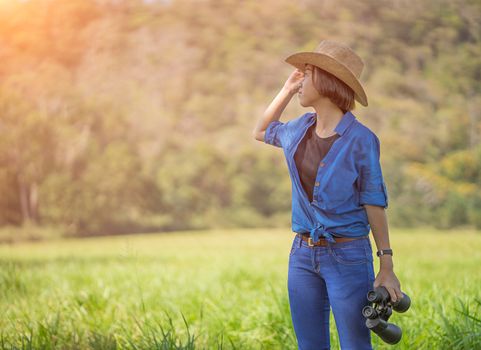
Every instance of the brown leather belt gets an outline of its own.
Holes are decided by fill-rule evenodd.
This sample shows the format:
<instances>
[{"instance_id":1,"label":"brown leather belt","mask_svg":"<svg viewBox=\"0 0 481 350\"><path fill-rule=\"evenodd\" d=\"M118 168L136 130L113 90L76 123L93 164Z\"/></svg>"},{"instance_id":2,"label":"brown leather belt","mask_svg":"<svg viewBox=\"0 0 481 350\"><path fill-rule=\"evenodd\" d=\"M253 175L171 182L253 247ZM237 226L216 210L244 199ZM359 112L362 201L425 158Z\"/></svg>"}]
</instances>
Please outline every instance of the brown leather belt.
<instances>
[{"instance_id":1,"label":"brown leather belt","mask_svg":"<svg viewBox=\"0 0 481 350\"><path fill-rule=\"evenodd\" d=\"M313 242L309 234L308 233L304 234L297 233L297 235L301 237L301 239L307 242L309 246L327 246L328 242L325 237L319 237L319 239L317 243ZM346 237L334 237L336 243L350 241L358 239L364 239L368 237L367 234L366 236L350 238Z\"/></svg>"}]
</instances>

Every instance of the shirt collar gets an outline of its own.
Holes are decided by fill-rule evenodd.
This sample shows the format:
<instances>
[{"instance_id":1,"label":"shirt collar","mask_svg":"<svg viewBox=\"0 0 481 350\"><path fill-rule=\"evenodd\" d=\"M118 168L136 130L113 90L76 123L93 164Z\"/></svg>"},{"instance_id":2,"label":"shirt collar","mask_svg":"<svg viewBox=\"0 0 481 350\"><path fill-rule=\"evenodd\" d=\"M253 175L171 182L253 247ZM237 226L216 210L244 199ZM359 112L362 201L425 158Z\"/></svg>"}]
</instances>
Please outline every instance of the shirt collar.
<instances>
[{"instance_id":1,"label":"shirt collar","mask_svg":"<svg viewBox=\"0 0 481 350\"><path fill-rule=\"evenodd\" d=\"M340 135L342 136L347 129L353 122L356 118L351 112L352 111L347 111L342 117L338 124L336 126L334 130L336 132ZM315 121L316 116L316 112L312 112L311 115L311 121Z\"/></svg>"}]
</instances>

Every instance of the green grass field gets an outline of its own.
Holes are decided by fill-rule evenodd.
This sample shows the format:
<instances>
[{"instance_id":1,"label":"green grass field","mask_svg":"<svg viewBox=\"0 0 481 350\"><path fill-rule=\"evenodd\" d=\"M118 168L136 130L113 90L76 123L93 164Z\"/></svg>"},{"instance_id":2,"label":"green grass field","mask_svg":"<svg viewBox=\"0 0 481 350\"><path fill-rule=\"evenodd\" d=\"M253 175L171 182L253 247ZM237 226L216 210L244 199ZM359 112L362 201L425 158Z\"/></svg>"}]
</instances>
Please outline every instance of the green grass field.
<instances>
[{"instance_id":1,"label":"green grass field","mask_svg":"<svg viewBox=\"0 0 481 350\"><path fill-rule=\"evenodd\" d=\"M294 234L288 229L181 232L164 234L108 237L18 244L0 246L0 349L83 349L87 348L106 349L297 349L290 317L287 293L287 267L289 250ZM481 234L472 231L442 232L426 229L404 231L391 229L390 239L394 254L394 269L401 283L401 289L412 298L411 310L403 314L394 314L389 320L403 328L403 339L396 345L386 345L373 333L373 344L376 349L481 349ZM334 319L331 311L331 344L333 349L339 348ZM375 272L378 273L378 259L375 255Z\"/></svg>"}]
</instances>

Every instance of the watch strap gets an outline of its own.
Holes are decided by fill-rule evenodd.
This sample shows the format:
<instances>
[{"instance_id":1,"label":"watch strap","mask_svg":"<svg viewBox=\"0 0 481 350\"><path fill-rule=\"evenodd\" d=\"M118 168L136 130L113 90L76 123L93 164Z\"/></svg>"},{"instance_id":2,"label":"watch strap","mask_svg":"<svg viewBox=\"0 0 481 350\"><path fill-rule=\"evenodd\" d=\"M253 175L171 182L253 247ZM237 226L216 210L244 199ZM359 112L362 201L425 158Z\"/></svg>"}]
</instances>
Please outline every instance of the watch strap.
<instances>
[{"instance_id":1,"label":"watch strap","mask_svg":"<svg viewBox=\"0 0 481 350\"><path fill-rule=\"evenodd\" d=\"M393 253L392 249L381 249L383 250L378 250L377 252L377 256L380 257L380 256L388 254L392 256L393 254Z\"/></svg>"}]
</instances>

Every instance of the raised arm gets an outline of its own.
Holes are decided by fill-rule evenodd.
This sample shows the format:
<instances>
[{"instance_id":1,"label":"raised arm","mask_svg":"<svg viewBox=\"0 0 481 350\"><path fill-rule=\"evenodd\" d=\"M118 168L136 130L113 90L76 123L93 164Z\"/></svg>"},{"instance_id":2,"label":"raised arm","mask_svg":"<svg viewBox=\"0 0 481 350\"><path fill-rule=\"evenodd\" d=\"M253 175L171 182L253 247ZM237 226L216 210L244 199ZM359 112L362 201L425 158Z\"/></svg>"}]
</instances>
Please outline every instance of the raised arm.
<instances>
[{"instance_id":1,"label":"raised arm","mask_svg":"<svg viewBox=\"0 0 481 350\"><path fill-rule=\"evenodd\" d=\"M258 120L253 132L254 138L259 141L264 141L265 131L271 122L279 119L282 113L292 98L297 92L304 77L304 73L298 69L295 69L291 74L280 91L267 108L262 116Z\"/></svg>"}]
</instances>

